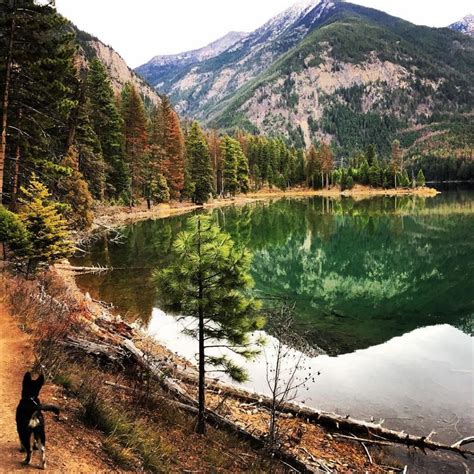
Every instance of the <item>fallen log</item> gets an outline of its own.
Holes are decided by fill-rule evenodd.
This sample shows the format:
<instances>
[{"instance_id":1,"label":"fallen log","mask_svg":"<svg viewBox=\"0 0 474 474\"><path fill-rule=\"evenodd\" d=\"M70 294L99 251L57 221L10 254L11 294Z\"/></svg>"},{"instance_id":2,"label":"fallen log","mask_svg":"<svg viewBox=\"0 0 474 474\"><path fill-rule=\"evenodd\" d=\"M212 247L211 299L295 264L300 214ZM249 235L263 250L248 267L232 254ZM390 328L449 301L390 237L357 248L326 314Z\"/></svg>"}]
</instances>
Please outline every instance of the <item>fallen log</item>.
<instances>
[{"instance_id":1,"label":"fallen log","mask_svg":"<svg viewBox=\"0 0 474 474\"><path fill-rule=\"evenodd\" d=\"M162 386L186 405L197 407L197 401L192 397L179 385L175 382L170 380L153 360L149 358L139 349L135 345L130 339L124 339L121 346L128 350L133 356L138 364L149 370L150 373L155 376ZM245 429L240 427L235 423L211 410L206 408L206 416L208 420L251 443L252 446L259 448L264 448L266 444L265 440L254 435ZM316 472L312 467L304 463L290 453L283 449L280 449L273 454L281 460L286 463L297 472L306 473Z\"/></svg>"},{"instance_id":2,"label":"fallen log","mask_svg":"<svg viewBox=\"0 0 474 474\"><path fill-rule=\"evenodd\" d=\"M153 395L153 399L162 400L166 401L166 403L192 414L197 414L198 410L196 407L175 401L170 399L166 397L161 396ZM135 394L137 392L134 388L119 384L114 383L109 381L105 381L104 384L113 388L116 389L125 391L131 394ZM142 395L146 393L143 390L138 392Z\"/></svg>"},{"instance_id":3,"label":"fallen log","mask_svg":"<svg viewBox=\"0 0 474 474\"><path fill-rule=\"evenodd\" d=\"M463 456L468 455L474 456L474 451L461 449L464 445L474 443L474 436L467 437L451 445L430 440L433 432L426 436L412 435L382 427L381 423L368 422L350 417L327 412L288 402L280 405L278 412L283 414L287 413L333 430L339 430L367 435L373 435L394 443L434 451L441 450L454 452ZM227 385L215 380L207 383L206 389L224 394L229 394L233 397L253 406L260 406L270 410L272 406L272 401L269 397ZM173 372L178 378L190 383L197 383L197 375L169 366L169 370ZM161 365L167 367L166 363L162 362ZM365 438L363 442L370 442Z\"/></svg>"},{"instance_id":4,"label":"fallen log","mask_svg":"<svg viewBox=\"0 0 474 474\"><path fill-rule=\"evenodd\" d=\"M127 358L127 353L121 347L110 344L95 342L86 339L75 337L77 338L69 337L61 343L68 348L74 350L84 352L90 355L95 355L114 362L120 362Z\"/></svg>"},{"instance_id":5,"label":"fallen log","mask_svg":"<svg viewBox=\"0 0 474 474\"><path fill-rule=\"evenodd\" d=\"M113 267L92 266L89 267L85 266L74 266L67 264L55 264L56 268L65 270L73 272L84 273L101 273L113 270Z\"/></svg>"},{"instance_id":6,"label":"fallen log","mask_svg":"<svg viewBox=\"0 0 474 474\"><path fill-rule=\"evenodd\" d=\"M375 436L383 441L390 442L420 449L435 451L439 450L453 452L466 457L467 455L474 456L474 451L462 449L463 445L474 442L474 437L469 437L450 445L432 441L430 435L426 436L413 435L385 428L378 424L355 419L349 416L344 416L298 405L293 403L284 403L279 408L279 412L288 413L318 425L321 425L332 430L349 432L367 436ZM158 361L142 352L130 339L123 338L120 345L121 353L126 352L126 359L133 359L135 363L147 370L158 379L162 387L184 404L197 407L196 400L188 394L184 388L165 374L166 366L162 361ZM262 395L226 386L217 382L211 382L208 387L219 389L223 393L228 393L247 403L258 403L261 407L271 408L271 399ZM232 422L213 412L208 410L209 419L262 446L265 442L260 438L256 437ZM83 345L86 352L106 356L110 353L110 346L84 341ZM186 379L195 379L190 374L186 373ZM364 442L370 442L369 439L364 438ZM80 346L76 340L76 347Z\"/></svg>"}]
</instances>

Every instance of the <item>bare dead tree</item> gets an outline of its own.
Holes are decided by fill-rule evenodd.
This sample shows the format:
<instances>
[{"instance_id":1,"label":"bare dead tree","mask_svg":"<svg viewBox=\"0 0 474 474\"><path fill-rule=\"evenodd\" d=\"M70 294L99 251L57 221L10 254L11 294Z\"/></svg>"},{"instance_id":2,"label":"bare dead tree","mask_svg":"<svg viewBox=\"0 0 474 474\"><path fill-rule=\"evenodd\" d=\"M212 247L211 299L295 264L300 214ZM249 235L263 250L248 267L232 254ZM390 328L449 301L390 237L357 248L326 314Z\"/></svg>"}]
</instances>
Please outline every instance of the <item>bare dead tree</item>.
<instances>
[{"instance_id":1,"label":"bare dead tree","mask_svg":"<svg viewBox=\"0 0 474 474\"><path fill-rule=\"evenodd\" d=\"M308 364L308 356L314 355L315 351L307 343L303 335L297 333L295 329L296 324L295 317L295 303L282 302L280 306L270 312L268 319L272 340L268 342L265 349L266 369L266 379L270 394L271 404L268 437L268 445L271 450L276 450L281 442L282 434L280 430L279 420L281 413L281 408L287 403L293 401L297 398L299 390L306 388L307 382L314 381L319 372L315 373Z\"/></svg>"}]
</instances>

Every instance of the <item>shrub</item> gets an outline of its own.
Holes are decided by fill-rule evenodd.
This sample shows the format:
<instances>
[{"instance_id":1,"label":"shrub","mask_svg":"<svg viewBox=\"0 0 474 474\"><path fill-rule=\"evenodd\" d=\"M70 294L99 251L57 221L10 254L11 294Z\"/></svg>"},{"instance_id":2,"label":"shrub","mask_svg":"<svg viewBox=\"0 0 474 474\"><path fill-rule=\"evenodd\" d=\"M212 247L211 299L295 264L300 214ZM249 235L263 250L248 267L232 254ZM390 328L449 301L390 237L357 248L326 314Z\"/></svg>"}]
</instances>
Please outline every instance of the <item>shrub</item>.
<instances>
[{"instance_id":1,"label":"shrub","mask_svg":"<svg viewBox=\"0 0 474 474\"><path fill-rule=\"evenodd\" d=\"M7 210L2 206L0 204L0 242L3 246L3 255L5 260L7 256L7 247L17 257L23 257L28 254L30 248L29 237L27 230L17 215Z\"/></svg>"},{"instance_id":2,"label":"shrub","mask_svg":"<svg viewBox=\"0 0 474 474\"><path fill-rule=\"evenodd\" d=\"M28 188L22 188L23 196L20 217L30 237L30 246L28 254L29 260L27 273L31 270L35 270L38 264L43 263L48 264L60 259L70 256L73 252L74 247L70 237L67 222L58 210L58 205L50 200L50 194L47 188L33 175Z\"/></svg>"}]
</instances>

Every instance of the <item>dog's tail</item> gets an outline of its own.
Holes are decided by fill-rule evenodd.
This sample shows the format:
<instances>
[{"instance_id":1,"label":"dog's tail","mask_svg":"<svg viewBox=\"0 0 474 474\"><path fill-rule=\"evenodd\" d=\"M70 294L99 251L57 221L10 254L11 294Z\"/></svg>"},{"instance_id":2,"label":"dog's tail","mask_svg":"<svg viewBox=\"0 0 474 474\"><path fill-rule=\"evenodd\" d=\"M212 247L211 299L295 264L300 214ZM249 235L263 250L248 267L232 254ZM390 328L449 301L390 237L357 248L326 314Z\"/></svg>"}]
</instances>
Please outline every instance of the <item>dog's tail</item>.
<instances>
[{"instance_id":1,"label":"dog's tail","mask_svg":"<svg viewBox=\"0 0 474 474\"><path fill-rule=\"evenodd\" d=\"M49 404L41 404L40 406L40 410L44 412L52 412L58 415L60 414L60 410L57 406Z\"/></svg>"}]
</instances>

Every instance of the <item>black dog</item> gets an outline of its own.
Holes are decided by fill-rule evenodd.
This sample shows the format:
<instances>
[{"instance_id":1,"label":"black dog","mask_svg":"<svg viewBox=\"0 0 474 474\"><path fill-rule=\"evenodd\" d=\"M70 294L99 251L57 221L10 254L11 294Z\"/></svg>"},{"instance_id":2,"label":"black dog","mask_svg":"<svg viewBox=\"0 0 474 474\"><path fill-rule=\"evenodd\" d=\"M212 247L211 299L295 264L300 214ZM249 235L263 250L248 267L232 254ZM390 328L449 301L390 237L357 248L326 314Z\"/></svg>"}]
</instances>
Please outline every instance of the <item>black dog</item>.
<instances>
[{"instance_id":1,"label":"black dog","mask_svg":"<svg viewBox=\"0 0 474 474\"><path fill-rule=\"evenodd\" d=\"M16 411L16 417L17 429L21 445L21 450L26 450L26 457L22 464L26 465L30 464L32 452L31 440L32 434L35 441L35 445L41 454L41 467L43 470L46 466L45 444L46 442L45 435L45 425L42 411L50 411L59 415L59 408L53 405L41 405L39 398L39 393L44 383L44 376L40 375L36 380L33 380L29 371L24 376L23 380L21 398Z\"/></svg>"}]
</instances>

